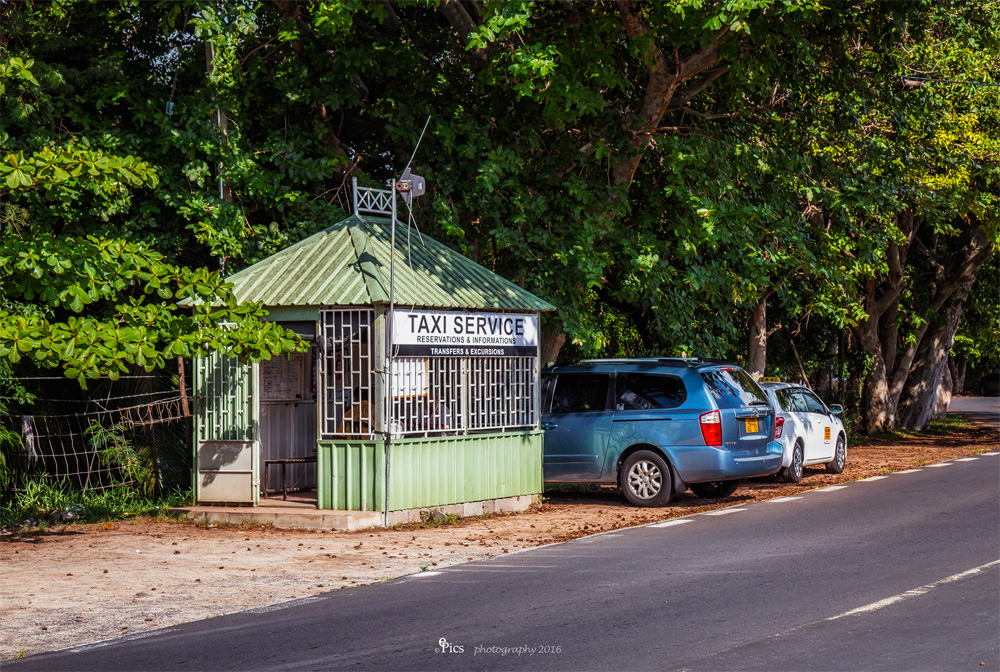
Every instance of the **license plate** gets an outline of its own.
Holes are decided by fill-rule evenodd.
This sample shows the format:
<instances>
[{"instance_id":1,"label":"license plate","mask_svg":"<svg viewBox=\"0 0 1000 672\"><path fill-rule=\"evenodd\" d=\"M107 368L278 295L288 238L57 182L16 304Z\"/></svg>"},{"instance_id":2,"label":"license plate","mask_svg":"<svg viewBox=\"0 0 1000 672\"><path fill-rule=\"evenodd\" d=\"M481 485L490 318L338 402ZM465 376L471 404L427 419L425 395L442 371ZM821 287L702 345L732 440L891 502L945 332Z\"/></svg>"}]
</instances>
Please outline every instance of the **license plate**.
<instances>
[{"instance_id":1,"label":"license plate","mask_svg":"<svg viewBox=\"0 0 1000 672\"><path fill-rule=\"evenodd\" d=\"M830 427L826 427L824 431L824 440L828 443L831 439L831 429Z\"/></svg>"},{"instance_id":2,"label":"license plate","mask_svg":"<svg viewBox=\"0 0 1000 672\"><path fill-rule=\"evenodd\" d=\"M758 421L755 417L751 419L746 419L746 430L748 434L753 434L758 433L759 430Z\"/></svg>"}]
</instances>

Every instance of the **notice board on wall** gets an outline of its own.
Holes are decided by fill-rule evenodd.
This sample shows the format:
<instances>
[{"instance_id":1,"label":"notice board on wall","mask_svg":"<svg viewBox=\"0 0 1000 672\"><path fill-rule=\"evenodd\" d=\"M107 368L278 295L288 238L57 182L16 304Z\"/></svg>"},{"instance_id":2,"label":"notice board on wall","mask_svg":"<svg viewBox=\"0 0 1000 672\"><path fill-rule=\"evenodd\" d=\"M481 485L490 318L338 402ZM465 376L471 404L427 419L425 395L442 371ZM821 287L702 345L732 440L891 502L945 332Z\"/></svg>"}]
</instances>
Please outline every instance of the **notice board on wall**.
<instances>
[{"instance_id":1,"label":"notice board on wall","mask_svg":"<svg viewBox=\"0 0 1000 672\"><path fill-rule=\"evenodd\" d=\"M392 394L394 398L424 396L428 394L427 360L423 358L401 358L392 360Z\"/></svg>"},{"instance_id":2,"label":"notice board on wall","mask_svg":"<svg viewBox=\"0 0 1000 672\"><path fill-rule=\"evenodd\" d=\"M288 359L280 355L274 357L270 360L262 361L260 365L261 385L261 401L297 401L306 398L306 386L308 382L306 353L292 353Z\"/></svg>"}]
</instances>

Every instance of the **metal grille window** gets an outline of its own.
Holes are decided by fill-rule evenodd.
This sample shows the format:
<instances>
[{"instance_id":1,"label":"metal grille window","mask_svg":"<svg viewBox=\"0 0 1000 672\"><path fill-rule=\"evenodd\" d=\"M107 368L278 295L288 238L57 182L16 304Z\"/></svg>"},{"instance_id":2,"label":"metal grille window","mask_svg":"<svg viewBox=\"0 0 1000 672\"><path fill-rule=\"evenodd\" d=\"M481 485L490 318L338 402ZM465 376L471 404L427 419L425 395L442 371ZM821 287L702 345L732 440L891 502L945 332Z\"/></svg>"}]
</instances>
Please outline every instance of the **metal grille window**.
<instances>
[{"instance_id":1,"label":"metal grille window","mask_svg":"<svg viewBox=\"0 0 1000 672\"><path fill-rule=\"evenodd\" d=\"M533 357L491 357L483 358L433 357L429 358L405 358L394 360L392 433L399 435L453 434L479 431L519 429L537 424L537 359Z\"/></svg>"},{"instance_id":2,"label":"metal grille window","mask_svg":"<svg viewBox=\"0 0 1000 672\"><path fill-rule=\"evenodd\" d=\"M520 428L535 424L537 417L536 401L537 387L536 357L489 357L469 359L469 379L470 401L469 426L470 430Z\"/></svg>"},{"instance_id":3,"label":"metal grille window","mask_svg":"<svg viewBox=\"0 0 1000 672\"><path fill-rule=\"evenodd\" d=\"M376 430L373 377L374 363L374 311L365 309L334 309L321 311L321 325L319 342L321 367L319 379L320 406L323 410L321 432L324 437L346 437L371 438Z\"/></svg>"},{"instance_id":4,"label":"metal grille window","mask_svg":"<svg viewBox=\"0 0 1000 672\"><path fill-rule=\"evenodd\" d=\"M393 361L392 394L393 398L391 426L393 434L415 435L460 433L467 429L465 418L465 399L463 394L464 360L457 358L400 358Z\"/></svg>"},{"instance_id":5,"label":"metal grille window","mask_svg":"<svg viewBox=\"0 0 1000 672\"><path fill-rule=\"evenodd\" d=\"M512 430L536 426L538 421L538 382L537 356L437 356L425 357L399 356L392 359L392 380L382 380L389 387L380 393L375 381L379 374L374 353L375 311L343 308L321 310L320 337L317 344L321 354L317 390L322 411L321 433L324 438L375 438L385 427L377 414L376 394L384 394L387 430L394 436L420 436L462 434L471 432Z\"/></svg>"},{"instance_id":6,"label":"metal grille window","mask_svg":"<svg viewBox=\"0 0 1000 672\"><path fill-rule=\"evenodd\" d=\"M251 385L252 367L222 353L214 352L195 360L196 398L198 405L197 437L199 441L219 440L253 441L252 389Z\"/></svg>"}]
</instances>

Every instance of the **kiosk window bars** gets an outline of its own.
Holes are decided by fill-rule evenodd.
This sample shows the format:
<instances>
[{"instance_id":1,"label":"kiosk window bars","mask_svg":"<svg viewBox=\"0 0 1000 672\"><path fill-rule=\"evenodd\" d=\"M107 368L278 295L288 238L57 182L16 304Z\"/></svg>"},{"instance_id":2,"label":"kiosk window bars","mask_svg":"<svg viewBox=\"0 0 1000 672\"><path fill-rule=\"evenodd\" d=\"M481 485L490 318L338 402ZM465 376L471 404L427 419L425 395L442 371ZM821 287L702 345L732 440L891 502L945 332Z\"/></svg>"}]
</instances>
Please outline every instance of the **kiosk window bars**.
<instances>
[{"instance_id":1,"label":"kiosk window bars","mask_svg":"<svg viewBox=\"0 0 1000 672\"><path fill-rule=\"evenodd\" d=\"M474 432L514 430L538 426L538 365L535 356L453 356L397 356L392 359L392 377L382 394L386 394L389 430L394 436L454 435ZM322 410L321 433L326 438L375 438L380 432L380 422L376 419L377 367L374 357L374 311L367 309L330 309L321 312L321 341L320 388Z\"/></svg>"},{"instance_id":2,"label":"kiosk window bars","mask_svg":"<svg viewBox=\"0 0 1000 672\"><path fill-rule=\"evenodd\" d=\"M321 435L325 437L347 437L370 438L376 430L375 416L374 355L374 311L369 309L335 309L320 311L320 337L318 345L320 354L320 371L317 377L321 412Z\"/></svg>"},{"instance_id":3,"label":"kiosk window bars","mask_svg":"<svg viewBox=\"0 0 1000 672\"><path fill-rule=\"evenodd\" d=\"M537 358L533 357L450 357L402 358L393 361L393 398L391 424L393 435L416 436L522 429L537 424Z\"/></svg>"}]
</instances>

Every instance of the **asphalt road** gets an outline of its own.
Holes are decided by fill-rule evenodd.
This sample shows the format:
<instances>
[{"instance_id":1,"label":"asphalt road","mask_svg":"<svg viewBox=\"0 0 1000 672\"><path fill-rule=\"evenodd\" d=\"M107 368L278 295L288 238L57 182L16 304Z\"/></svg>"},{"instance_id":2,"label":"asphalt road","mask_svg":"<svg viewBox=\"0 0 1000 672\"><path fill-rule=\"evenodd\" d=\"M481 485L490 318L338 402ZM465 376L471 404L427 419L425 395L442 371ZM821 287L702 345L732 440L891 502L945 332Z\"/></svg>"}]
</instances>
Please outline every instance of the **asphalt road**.
<instances>
[{"instance_id":1,"label":"asphalt road","mask_svg":"<svg viewBox=\"0 0 1000 672\"><path fill-rule=\"evenodd\" d=\"M975 422L1000 430L1000 397L957 397L952 399L949 408L949 412L963 415Z\"/></svg>"},{"instance_id":2,"label":"asphalt road","mask_svg":"<svg viewBox=\"0 0 1000 672\"><path fill-rule=\"evenodd\" d=\"M4 670L236 670L269 669L478 670L482 669L899 670L1000 669L1000 455L995 453L778 499L688 517L667 525L632 528L299 601L277 608L243 613L169 628L141 637L44 654L4 664Z\"/></svg>"}]
</instances>

